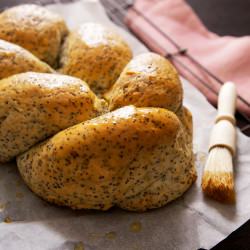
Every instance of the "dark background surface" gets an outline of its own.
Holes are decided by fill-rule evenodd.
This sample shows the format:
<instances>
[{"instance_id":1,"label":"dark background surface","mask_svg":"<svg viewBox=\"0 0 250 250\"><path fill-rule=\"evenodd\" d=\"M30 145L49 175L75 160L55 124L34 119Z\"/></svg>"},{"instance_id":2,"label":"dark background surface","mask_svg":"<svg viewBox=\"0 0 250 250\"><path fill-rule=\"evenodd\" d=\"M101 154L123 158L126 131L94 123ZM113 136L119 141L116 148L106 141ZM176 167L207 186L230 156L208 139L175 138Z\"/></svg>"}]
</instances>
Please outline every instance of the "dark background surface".
<instances>
[{"instance_id":1,"label":"dark background surface","mask_svg":"<svg viewBox=\"0 0 250 250\"><path fill-rule=\"evenodd\" d=\"M186 0L193 8L207 27L210 30L221 35L233 35L237 36L250 35L250 0Z\"/></svg>"},{"instance_id":2,"label":"dark background surface","mask_svg":"<svg viewBox=\"0 0 250 250\"><path fill-rule=\"evenodd\" d=\"M237 36L250 35L250 0L186 0L190 4L201 19L208 28L210 30L220 35L232 35ZM240 228L227 237L226 239L213 248L213 250L250 250L250 220ZM37 3L44 4L52 2L54 0L42 0L38 1L34 0L0 0L0 9L22 3ZM61 2L66 2L70 0L61 0Z\"/></svg>"}]
</instances>

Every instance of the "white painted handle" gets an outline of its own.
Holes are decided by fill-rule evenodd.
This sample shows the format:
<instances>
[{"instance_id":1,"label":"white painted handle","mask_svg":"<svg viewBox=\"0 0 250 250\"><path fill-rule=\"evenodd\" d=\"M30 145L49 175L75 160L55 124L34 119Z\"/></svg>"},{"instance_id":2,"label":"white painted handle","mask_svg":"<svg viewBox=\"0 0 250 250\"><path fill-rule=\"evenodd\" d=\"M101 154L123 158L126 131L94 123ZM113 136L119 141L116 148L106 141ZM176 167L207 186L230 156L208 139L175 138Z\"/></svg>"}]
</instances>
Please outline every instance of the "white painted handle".
<instances>
[{"instance_id":1,"label":"white painted handle","mask_svg":"<svg viewBox=\"0 0 250 250\"><path fill-rule=\"evenodd\" d=\"M209 151L213 148L219 146L228 148L232 154L233 155L235 154L236 140L236 131L235 127L230 121L226 120L220 120L213 127L210 139L209 147Z\"/></svg>"},{"instance_id":2,"label":"white painted handle","mask_svg":"<svg viewBox=\"0 0 250 250\"><path fill-rule=\"evenodd\" d=\"M219 93L218 102L218 112L217 116L216 121L217 122L221 120L228 120L234 124L235 124L235 117L234 117L236 102L236 96L237 96L236 92L236 88L234 83L230 82L226 82L221 88Z\"/></svg>"}]
</instances>

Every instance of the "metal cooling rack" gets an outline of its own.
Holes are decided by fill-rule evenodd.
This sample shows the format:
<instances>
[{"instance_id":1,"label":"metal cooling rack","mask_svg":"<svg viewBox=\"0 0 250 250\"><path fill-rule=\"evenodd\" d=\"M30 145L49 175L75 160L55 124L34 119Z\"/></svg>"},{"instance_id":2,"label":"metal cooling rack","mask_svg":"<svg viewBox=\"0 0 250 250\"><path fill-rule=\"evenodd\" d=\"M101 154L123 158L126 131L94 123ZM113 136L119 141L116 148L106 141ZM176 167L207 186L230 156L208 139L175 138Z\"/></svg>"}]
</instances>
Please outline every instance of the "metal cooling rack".
<instances>
[{"instance_id":1,"label":"metal cooling rack","mask_svg":"<svg viewBox=\"0 0 250 250\"><path fill-rule=\"evenodd\" d=\"M165 57L171 61L185 72L189 74L202 84L209 91L217 96L219 95L216 90L212 88L210 84L202 79L202 78L189 67L187 63L183 63L180 59L184 56L191 63L201 70L202 74L205 74L208 78L213 80L221 85L225 82L210 71L203 65L192 56L187 49L183 48L175 41L173 37L170 37L167 33L163 31L157 26L148 18L144 14L134 7L133 0L100 0L104 7L108 15L112 21L121 26L125 29L129 30L124 21L126 15L128 10L133 11L155 29L163 36L173 45L176 50L174 53L170 53L163 48L161 48L165 53ZM1 1L2 6L1 10L17 4L26 3L34 3L42 5L53 3L60 3L78 1L76 0L24 0L20 1L16 0L8 1L10 0L5 0ZM237 110L236 114L237 124L241 131L250 137L250 117L243 113ZM238 95L238 100L246 105L250 108L250 104L242 97ZM135 33L134 35L140 40L141 40ZM145 43L143 44L147 47ZM157 44L157 41L154 42Z\"/></svg>"}]
</instances>

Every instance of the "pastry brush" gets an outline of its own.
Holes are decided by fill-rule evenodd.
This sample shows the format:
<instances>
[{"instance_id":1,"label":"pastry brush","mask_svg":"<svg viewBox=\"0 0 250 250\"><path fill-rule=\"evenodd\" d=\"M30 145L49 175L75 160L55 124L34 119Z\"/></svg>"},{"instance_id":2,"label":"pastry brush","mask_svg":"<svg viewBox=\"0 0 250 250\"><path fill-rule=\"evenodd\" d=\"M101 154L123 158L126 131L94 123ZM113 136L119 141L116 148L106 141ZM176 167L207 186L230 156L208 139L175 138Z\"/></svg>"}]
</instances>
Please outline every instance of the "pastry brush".
<instances>
[{"instance_id":1,"label":"pastry brush","mask_svg":"<svg viewBox=\"0 0 250 250\"><path fill-rule=\"evenodd\" d=\"M218 112L215 124L212 130L209 147L209 153L208 158L206 162L202 179L202 189L205 195L218 201L225 203L234 203L235 201L234 179L233 174L233 156L235 155L236 141L235 117L234 117L236 102L236 90L235 85L231 82L226 82L221 88L219 93L218 102Z\"/></svg>"}]
</instances>

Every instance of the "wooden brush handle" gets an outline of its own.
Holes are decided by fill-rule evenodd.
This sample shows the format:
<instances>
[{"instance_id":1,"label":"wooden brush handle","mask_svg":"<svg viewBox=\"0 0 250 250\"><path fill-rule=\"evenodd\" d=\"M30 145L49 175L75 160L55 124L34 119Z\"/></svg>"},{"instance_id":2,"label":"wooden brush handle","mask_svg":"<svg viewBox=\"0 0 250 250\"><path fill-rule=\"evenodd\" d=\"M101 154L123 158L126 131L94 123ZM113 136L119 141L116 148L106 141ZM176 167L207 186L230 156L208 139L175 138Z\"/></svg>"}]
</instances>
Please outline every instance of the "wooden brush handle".
<instances>
[{"instance_id":1,"label":"wooden brush handle","mask_svg":"<svg viewBox=\"0 0 250 250\"><path fill-rule=\"evenodd\" d=\"M232 154L233 155L235 154L236 146L236 131L235 127L230 121L226 120L219 120L214 126L212 130L211 137L210 135L209 152L212 148L217 147L226 147Z\"/></svg>"},{"instance_id":2,"label":"wooden brush handle","mask_svg":"<svg viewBox=\"0 0 250 250\"><path fill-rule=\"evenodd\" d=\"M230 82L226 82L221 88L219 93L218 102L218 113L216 118L216 122L220 121L221 120L227 120L235 124L235 117L234 117L236 102L236 88L234 83Z\"/></svg>"}]
</instances>

